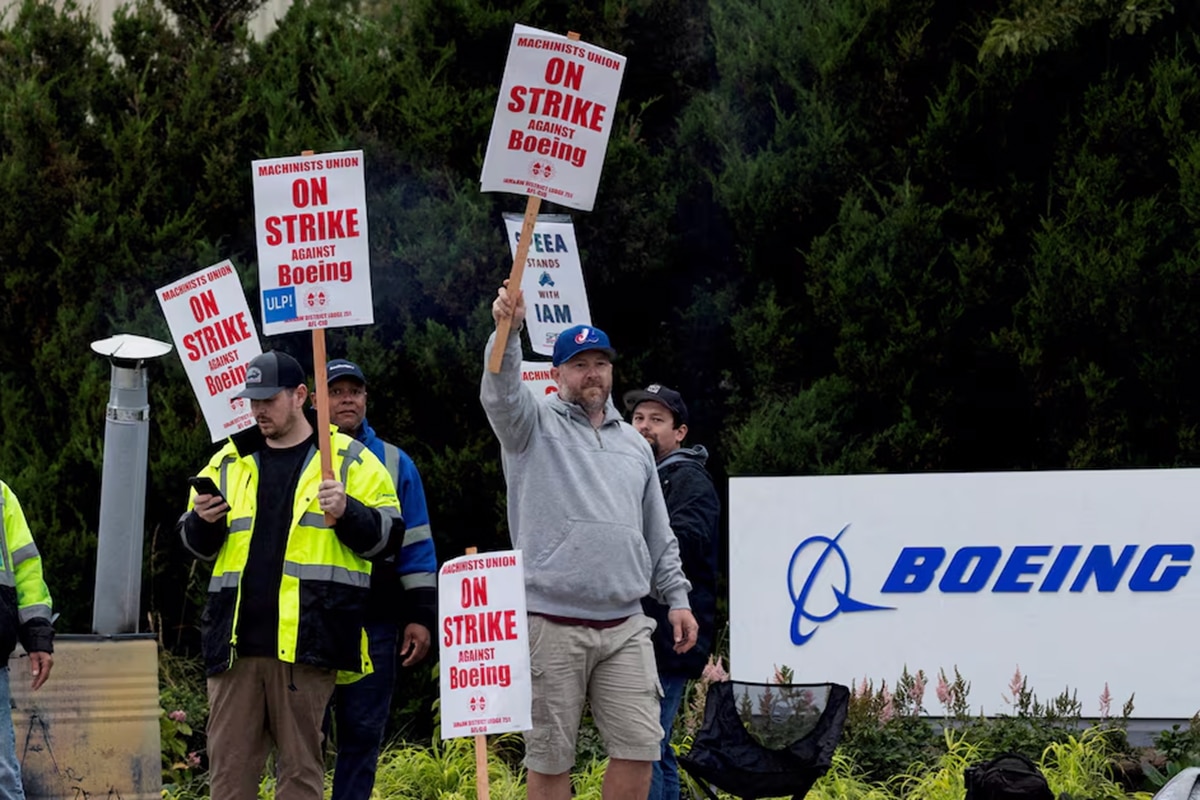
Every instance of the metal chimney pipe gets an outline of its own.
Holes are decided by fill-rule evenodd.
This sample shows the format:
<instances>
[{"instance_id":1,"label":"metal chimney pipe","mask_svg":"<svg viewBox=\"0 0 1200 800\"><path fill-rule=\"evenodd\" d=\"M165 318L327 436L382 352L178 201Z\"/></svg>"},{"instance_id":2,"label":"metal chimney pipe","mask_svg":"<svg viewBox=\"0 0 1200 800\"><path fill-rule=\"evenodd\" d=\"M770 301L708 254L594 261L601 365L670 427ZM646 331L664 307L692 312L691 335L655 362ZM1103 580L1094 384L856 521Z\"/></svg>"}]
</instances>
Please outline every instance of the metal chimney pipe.
<instances>
[{"instance_id":1,"label":"metal chimney pipe","mask_svg":"<svg viewBox=\"0 0 1200 800\"><path fill-rule=\"evenodd\" d=\"M173 348L170 344L143 337L122 334L92 343L94 351L109 358L112 365L110 391L106 417L92 632L100 634L138 633L143 552L145 495L148 457L149 413L145 360L165 355Z\"/></svg>"}]
</instances>

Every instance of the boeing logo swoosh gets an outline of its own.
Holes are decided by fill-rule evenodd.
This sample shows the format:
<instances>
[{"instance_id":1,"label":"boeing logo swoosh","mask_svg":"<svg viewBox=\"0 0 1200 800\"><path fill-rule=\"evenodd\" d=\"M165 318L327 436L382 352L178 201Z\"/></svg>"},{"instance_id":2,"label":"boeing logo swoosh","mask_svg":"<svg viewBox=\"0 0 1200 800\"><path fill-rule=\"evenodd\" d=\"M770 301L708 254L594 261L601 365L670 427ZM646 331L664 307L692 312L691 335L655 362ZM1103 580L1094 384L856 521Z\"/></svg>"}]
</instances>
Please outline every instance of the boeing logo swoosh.
<instances>
[{"instance_id":1,"label":"boeing logo swoosh","mask_svg":"<svg viewBox=\"0 0 1200 800\"><path fill-rule=\"evenodd\" d=\"M788 566L789 593L794 605L790 633L794 645L803 645L814 636L820 624L831 621L839 614L883 610L894 610L894 607L874 605L851 598L851 573L849 561L839 543L840 538L850 526L848 524L832 538L818 535L807 538L796 547ZM812 606L824 598L813 595L828 586L833 599L832 609L826 612L823 608L817 613ZM805 567L818 547L815 559L803 574L803 583L797 592L797 564L803 560ZM835 564L827 564L831 556L840 562L840 576Z\"/></svg>"}]
</instances>

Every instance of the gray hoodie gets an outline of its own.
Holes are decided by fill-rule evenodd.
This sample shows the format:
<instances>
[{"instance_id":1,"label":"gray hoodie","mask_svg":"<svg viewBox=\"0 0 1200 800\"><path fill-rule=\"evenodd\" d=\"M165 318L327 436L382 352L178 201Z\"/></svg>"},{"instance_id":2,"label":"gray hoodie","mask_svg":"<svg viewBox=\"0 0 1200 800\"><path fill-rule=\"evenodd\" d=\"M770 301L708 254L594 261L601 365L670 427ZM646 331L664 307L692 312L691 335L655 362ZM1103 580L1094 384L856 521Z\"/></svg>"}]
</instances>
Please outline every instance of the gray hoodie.
<instances>
[{"instance_id":1,"label":"gray hoodie","mask_svg":"<svg viewBox=\"0 0 1200 800\"><path fill-rule=\"evenodd\" d=\"M649 444L622 420L610 398L601 427L596 429L579 406L564 401L555 393L540 400L520 379L521 348L519 330L511 331L499 374L484 370L479 398L500 444L508 492L508 522L514 548L522 550L526 573L527 607L530 612L594 620L610 620L641 613L641 598L649 595L672 608L689 608L687 593L691 588L683 573L676 539L671 527ZM485 364L496 336L493 332L485 349Z\"/></svg>"}]
</instances>

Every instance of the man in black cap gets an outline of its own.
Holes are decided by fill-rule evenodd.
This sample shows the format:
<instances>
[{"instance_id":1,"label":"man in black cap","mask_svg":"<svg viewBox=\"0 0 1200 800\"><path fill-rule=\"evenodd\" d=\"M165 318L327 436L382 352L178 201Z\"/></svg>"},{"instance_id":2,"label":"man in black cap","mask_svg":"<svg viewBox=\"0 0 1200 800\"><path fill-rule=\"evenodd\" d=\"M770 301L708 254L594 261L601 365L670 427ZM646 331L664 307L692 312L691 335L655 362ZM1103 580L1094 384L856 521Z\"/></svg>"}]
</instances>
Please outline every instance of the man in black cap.
<instances>
[{"instance_id":1,"label":"man in black cap","mask_svg":"<svg viewBox=\"0 0 1200 800\"><path fill-rule=\"evenodd\" d=\"M241 397L249 399L257 426L233 435L198 475L212 480L216 489L193 494L178 527L186 547L199 559L214 562L202 624L202 648L207 671L210 712L207 734L212 798L255 800L268 751L273 745L278 751L276 797L280 800L319 800L323 797L322 718L339 672L349 678L369 672L362 621L373 559L393 552L404 532L393 485L383 465L361 444L338 432L331 433L333 479L322 478L314 420L304 412L308 392L301 364L284 352L266 352L249 361Z\"/></svg>"},{"instance_id":2,"label":"man in black cap","mask_svg":"<svg viewBox=\"0 0 1200 800\"><path fill-rule=\"evenodd\" d=\"M437 564L423 484L414 462L404 450L379 438L367 420L367 380L357 363L338 358L326 364L331 421L345 434L362 443L383 462L395 486L407 527L398 555L375 564L366 609L366 626L374 672L360 681L339 686L335 691L333 715L336 720L337 759L335 764L331 800L369 800L373 791L378 757L389 717L396 676L397 649L405 667L417 664L428 654L437 620Z\"/></svg>"},{"instance_id":3,"label":"man in black cap","mask_svg":"<svg viewBox=\"0 0 1200 800\"><path fill-rule=\"evenodd\" d=\"M659 622L653 639L663 695L661 724L664 731L661 761L655 762L649 800L679 800L680 790L677 764L670 742L673 725L688 680L700 675L713 646L716 606L716 589L718 562L720 501L705 466L709 452L701 445L682 447L688 431L688 410L679 392L657 383L624 394L625 408L632 412L631 425L648 441L653 452L672 528L678 541L684 572L692 586L688 599L700 627L696 647L685 653L676 653L666 620L668 609L648 596L643 601L644 612Z\"/></svg>"}]
</instances>

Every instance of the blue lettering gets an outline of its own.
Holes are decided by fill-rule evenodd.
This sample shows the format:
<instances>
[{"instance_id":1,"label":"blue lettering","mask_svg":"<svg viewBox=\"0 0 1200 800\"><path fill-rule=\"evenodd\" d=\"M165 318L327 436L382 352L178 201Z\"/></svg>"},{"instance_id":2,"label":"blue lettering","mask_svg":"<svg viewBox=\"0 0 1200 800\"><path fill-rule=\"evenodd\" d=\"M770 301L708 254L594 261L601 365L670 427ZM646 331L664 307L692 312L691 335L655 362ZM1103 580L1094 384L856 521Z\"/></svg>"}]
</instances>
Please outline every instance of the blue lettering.
<instances>
[{"instance_id":1,"label":"blue lettering","mask_svg":"<svg viewBox=\"0 0 1200 800\"><path fill-rule=\"evenodd\" d=\"M939 589L946 593L971 593L983 590L1002 555L1001 548L994 546L986 547L963 547L956 552L939 584ZM966 574L971 569L970 576Z\"/></svg>"},{"instance_id":2,"label":"blue lettering","mask_svg":"<svg viewBox=\"0 0 1200 800\"><path fill-rule=\"evenodd\" d=\"M947 561L947 549L939 547L903 547L881 589L881 593L921 593L929 590L937 579L937 589L943 593L974 593L986 590L1003 559L1003 564L989 591L995 593L1030 593L1037 582L1034 576L1043 575L1038 593L1054 593L1065 589L1077 563L1080 567L1069 584L1069 592L1085 592L1093 580L1097 591L1110 594L1119 590L1128 575L1127 587L1130 592L1167 592L1173 590L1190 571L1196 548L1189 544L1159 544L1148 546L1130 575L1140 545L1092 545L1080 563L1084 546L1074 544L1057 547L1049 545L1016 546L1007 551L998 546L965 546L957 549Z\"/></svg>"},{"instance_id":3,"label":"blue lettering","mask_svg":"<svg viewBox=\"0 0 1200 800\"><path fill-rule=\"evenodd\" d=\"M932 583L937 569L945 558L946 552L944 548L936 547L905 547L899 555L889 575L880 591L884 593L923 593Z\"/></svg>"},{"instance_id":4,"label":"blue lettering","mask_svg":"<svg viewBox=\"0 0 1200 800\"><path fill-rule=\"evenodd\" d=\"M1128 545L1123 548L1120 556L1114 560L1111 548L1106 545L1095 545L1090 551L1070 588L1070 592L1082 592L1086 587L1089 578L1094 577L1099 592L1115 592L1124 573L1137 549L1137 545Z\"/></svg>"},{"instance_id":5,"label":"blue lettering","mask_svg":"<svg viewBox=\"0 0 1200 800\"><path fill-rule=\"evenodd\" d=\"M1155 545L1147 549L1140 563L1129 581L1129 590L1137 592L1164 592L1172 590L1190 569L1190 561L1194 555L1194 546L1185 544ZM1154 576L1164 558L1177 564L1163 568L1161 575L1156 579Z\"/></svg>"},{"instance_id":6,"label":"blue lettering","mask_svg":"<svg viewBox=\"0 0 1200 800\"><path fill-rule=\"evenodd\" d=\"M533 250L538 253L553 252L568 252L568 248L566 247L565 240L561 234L533 233L531 244ZM520 236L520 231L514 231L514 241L519 244Z\"/></svg>"},{"instance_id":7,"label":"blue lettering","mask_svg":"<svg viewBox=\"0 0 1200 800\"><path fill-rule=\"evenodd\" d=\"M996 592L1029 592L1033 586L1033 582L1019 580L1024 575L1036 575L1044 565L1040 563L1030 563L1029 559L1033 557L1047 557L1053 549L1049 546L1017 546L1013 550L991 591Z\"/></svg>"},{"instance_id":8,"label":"blue lettering","mask_svg":"<svg viewBox=\"0 0 1200 800\"><path fill-rule=\"evenodd\" d=\"M1039 588L1039 593L1050 593L1059 591L1064 583L1075 561L1082 549L1081 545L1066 545L1061 548Z\"/></svg>"},{"instance_id":9,"label":"blue lettering","mask_svg":"<svg viewBox=\"0 0 1200 800\"><path fill-rule=\"evenodd\" d=\"M532 245L534 250L540 253L567 252L565 241L561 234L533 233Z\"/></svg>"}]
</instances>

